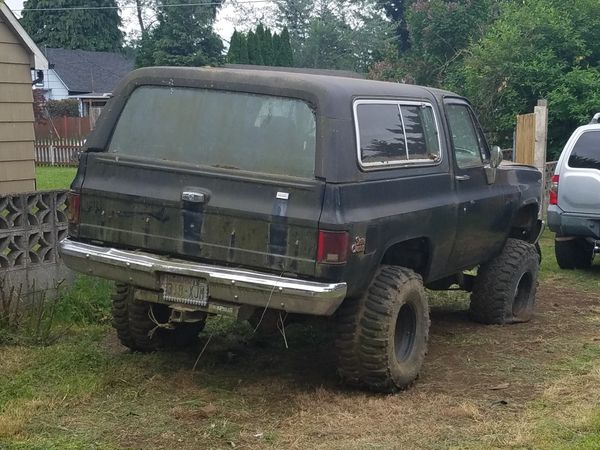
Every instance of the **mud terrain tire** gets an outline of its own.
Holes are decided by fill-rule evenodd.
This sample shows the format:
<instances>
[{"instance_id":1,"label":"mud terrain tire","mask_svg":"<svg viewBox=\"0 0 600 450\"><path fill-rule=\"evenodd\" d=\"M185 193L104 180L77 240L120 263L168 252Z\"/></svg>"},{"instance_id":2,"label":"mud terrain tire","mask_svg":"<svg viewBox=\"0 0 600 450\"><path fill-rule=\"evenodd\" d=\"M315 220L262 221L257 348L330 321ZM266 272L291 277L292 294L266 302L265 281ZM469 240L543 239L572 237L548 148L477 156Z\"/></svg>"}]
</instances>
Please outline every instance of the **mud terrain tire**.
<instances>
[{"instance_id":1,"label":"mud terrain tire","mask_svg":"<svg viewBox=\"0 0 600 450\"><path fill-rule=\"evenodd\" d=\"M499 256L480 266L472 291L469 315L474 321L486 324L502 324L526 322L533 318L539 268L539 255L534 245L517 239L509 238Z\"/></svg>"},{"instance_id":2,"label":"mud terrain tire","mask_svg":"<svg viewBox=\"0 0 600 450\"><path fill-rule=\"evenodd\" d=\"M555 254L558 265L562 269L587 269L591 267L593 259L593 246L583 239L577 238L576 239L566 240L555 240Z\"/></svg>"},{"instance_id":3,"label":"mud terrain tire","mask_svg":"<svg viewBox=\"0 0 600 450\"><path fill-rule=\"evenodd\" d=\"M152 315L158 323L165 323L169 320L170 311L168 306L154 303L139 301L134 299L134 288L128 284L116 283L112 296L113 327L116 329L118 337L121 343L132 350L142 352L149 352L168 347L184 347L194 342L204 327L205 321L190 323L177 323L174 329L158 328L156 324L151 318Z\"/></svg>"},{"instance_id":4,"label":"mud terrain tire","mask_svg":"<svg viewBox=\"0 0 600 450\"><path fill-rule=\"evenodd\" d=\"M336 347L338 355L338 372L345 383L352 386L387 393L407 388L417 377L426 354L430 321L428 304L421 277L410 269L391 266L381 266L376 273L366 293L360 298L345 300L337 313L337 326Z\"/></svg>"}]
</instances>

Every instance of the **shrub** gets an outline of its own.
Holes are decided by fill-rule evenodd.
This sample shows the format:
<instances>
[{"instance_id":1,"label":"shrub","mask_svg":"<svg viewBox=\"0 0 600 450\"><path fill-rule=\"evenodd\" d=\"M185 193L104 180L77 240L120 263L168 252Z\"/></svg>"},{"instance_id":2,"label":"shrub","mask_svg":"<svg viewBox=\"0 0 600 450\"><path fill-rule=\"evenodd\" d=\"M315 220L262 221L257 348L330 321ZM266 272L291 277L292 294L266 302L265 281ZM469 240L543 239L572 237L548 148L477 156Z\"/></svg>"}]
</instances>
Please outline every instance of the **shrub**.
<instances>
[{"instance_id":1,"label":"shrub","mask_svg":"<svg viewBox=\"0 0 600 450\"><path fill-rule=\"evenodd\" d=\"M79 117L79 104L78 100L74 99L65 99L63 100L48 100L45 106L48 113L52 118L57 117L61 117L65 116L70 117Z\"/></svg>"}]
</instances>

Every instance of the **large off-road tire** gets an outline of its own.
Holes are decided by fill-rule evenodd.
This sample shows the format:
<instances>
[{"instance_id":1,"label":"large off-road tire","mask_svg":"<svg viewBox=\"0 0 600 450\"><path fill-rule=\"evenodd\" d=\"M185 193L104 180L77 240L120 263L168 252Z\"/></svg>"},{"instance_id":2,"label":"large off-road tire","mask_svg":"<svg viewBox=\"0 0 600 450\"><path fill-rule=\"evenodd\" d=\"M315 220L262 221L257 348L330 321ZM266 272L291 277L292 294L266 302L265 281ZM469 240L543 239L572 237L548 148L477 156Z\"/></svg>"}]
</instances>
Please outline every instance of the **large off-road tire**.
<instances>
[{"instance_id":1,"label":"large off-road tire","mask_svg":"<svg viewBox=\"0 0 600 450\"><path fill-rule=\"evenodd\" d=\"M421 277L412 270L400 267L382 266L375 275L366 293L361 297L344 301L337 313L337 327L336 346L338 354L338 371L343 381L349 385L381 392L393 392L406 388L417 378L426 353L430 321L428 304Z\"/></svg>"},{"instance_id":2,"label":"large off-road tire","mask_svg":"<svg viewBox=\"0 0 600 450\"><path fill-rule=\"evenodd\" d=\"M506 243L500 255L479 267L471 295L470 309L469 313L472 319L478 322L486 324L503 324L525 322L530 320L533 316L535 308L535 300L539 267L539 256L534 245L520 240L510 238Z\"/></svg>"},{"instance_id":3,"label":"large off-road tire","mask_svg":"<svg viewBox=\"0 0 600 450\"><path fill-rule=\"evenodd\" d=\"M555 242L555 254L558 265L562 269L586 269L591 267L593 259L593 245L589 243L584 239L580 238L577 238L568 240L556 239Z\"/></svg>"},{"instance_id":4,"label":"large off-road tire","mask_svg":"<svg viewBox=\"0 0 600 450\"><path fill-rule=\"evenodd\" d=\"M167 305L134 300L134 287L126 284L116 283L112 296L113 327L116 329L119 340L125 346L135 351L148 352L167 347L184 347L194 342L204 327L205 321L175 324L173 329L157 327L157 323L163 324L168 322L170 310Z\"/></svg>"}]
</instances>

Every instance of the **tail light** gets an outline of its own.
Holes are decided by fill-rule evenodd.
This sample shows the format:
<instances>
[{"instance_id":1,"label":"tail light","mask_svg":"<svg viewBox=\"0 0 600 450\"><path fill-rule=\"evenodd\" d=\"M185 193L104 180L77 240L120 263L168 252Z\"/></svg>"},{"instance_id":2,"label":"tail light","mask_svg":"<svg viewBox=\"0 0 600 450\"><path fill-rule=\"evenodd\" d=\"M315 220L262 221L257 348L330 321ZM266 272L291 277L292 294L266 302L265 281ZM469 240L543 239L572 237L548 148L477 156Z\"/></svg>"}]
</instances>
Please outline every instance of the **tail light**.
<instances>
[{"instance_id":1,"label":"tail light","mask_svg":"<svg viewBox=\"0 0 600 450\"><path fill-rule=\"evenodd\" d=\"M76 234L80 221L80 213L81 195L77 192L71 191L68 196L67 203L67 214L70 234Z\"/></svg>"},{"instance_id":2,"label":"tail light","mask_svg":"<svg viewBox=\"0 0 600 450\"><path fill-rule=\"evenodd\" d=\"M317 258L317 263L328 264L342 264L346 262L348 253L349 241L349 236L348 232L342 231L329 231L319 230L318 235Z\"/></svg>"},{"instance_id":3,"label":"tail light","mask_svg":"<svg viewBox=\"0 0 600 450\"><path fill-rule=\"evenodd\" d=\"M553 175L551 179L551 183L549 193L549 204L552 205L557 205L558 203L558 197L559 179L559 175Z\"/></svg>"}]
</instances>

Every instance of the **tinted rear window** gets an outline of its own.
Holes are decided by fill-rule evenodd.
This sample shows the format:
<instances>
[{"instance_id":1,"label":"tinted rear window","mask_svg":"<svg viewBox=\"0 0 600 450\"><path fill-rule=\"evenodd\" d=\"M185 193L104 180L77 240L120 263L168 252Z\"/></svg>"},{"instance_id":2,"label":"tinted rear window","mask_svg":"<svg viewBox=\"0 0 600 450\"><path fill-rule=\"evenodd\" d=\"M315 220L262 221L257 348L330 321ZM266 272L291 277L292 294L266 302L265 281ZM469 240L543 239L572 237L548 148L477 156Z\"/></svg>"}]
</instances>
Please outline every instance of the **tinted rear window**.
<instances>
[{"instance_id":1,"label":"tinted rear window","mask_svg":"<svg viewBox=\"0 0 600 450\"><path fill-rule=\"evenodd\" d=\"M280 175L287 175L308 178L314 177L315 155L315 115L305 102L299 100L270 96L215 90L147 86L136 89L129 98L121 114L109 146L109 152L141 157L182 162L200 165Z\"/></svg>"},{"instance_id":2,"label":"tinted rear window","mask_svg":"<svg viewBox=\"0 0 600 450\"><path fill-rule=\"evenodd\" d=\"M571 153L568 163L569 166L575 168L588 168L600 170L600 131L587 131L580 136Z\"/></svg>"},{"instance_id":3,"label":"tinted rear window","mask_svg":"<svg viewBox=\"0 0 600 450\"><path fill-rule=\"evenodd\" d=\"M369 166L385 165L394 163L429 162L439 161L440 156L437 128L433 111L429 105L404 104L400 102L376 103L369 102L356 104L356 115L358 126L361 164Z\"/></svg>"}]
</instances>

